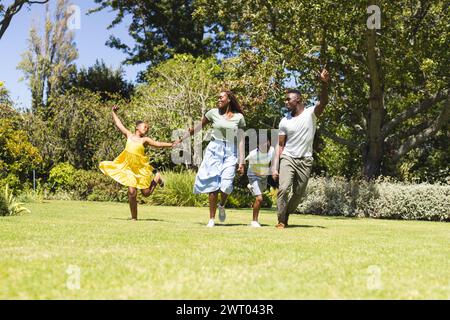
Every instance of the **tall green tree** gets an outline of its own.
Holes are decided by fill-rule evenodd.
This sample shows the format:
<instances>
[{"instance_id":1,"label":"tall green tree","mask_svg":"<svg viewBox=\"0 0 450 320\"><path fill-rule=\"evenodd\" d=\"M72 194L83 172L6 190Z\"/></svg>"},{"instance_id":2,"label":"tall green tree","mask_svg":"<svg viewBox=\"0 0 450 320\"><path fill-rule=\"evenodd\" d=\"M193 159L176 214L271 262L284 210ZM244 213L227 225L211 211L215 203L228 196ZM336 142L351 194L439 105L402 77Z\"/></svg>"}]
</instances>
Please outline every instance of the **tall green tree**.
<instances>
[{"instance_id":1,"label":"tall green tree","mask_svg":"<svg viewBox=\"0 0 450 320\"><path fill-rule=\"evenodd\" d=\"M124 21L124 17L130 17L129 34L135 41L133 46L129 46L116 37L112 35L107 43L110 47L119 49L128 55L126 62L132 64L148 63L153 66L177 54L187 53L197 57L203 55L209 55L215 52L213 39L207 36L207 31L202 23L196 19L192 15L196 8L196 1L190 0L166 0L150 1L130 0L124 1L102 0L94 0L101 6L94 11L109 9L117 11L117 15L108 28L112 28Z\"/></svg>"},{"instance_id":2,"label":"tall green tree","mask_svg":"<svg viewBox=\"0 0 450 320\"><path fill-rule=\"evenodd\" d=\"M55 13L53 19L51 17L49 6L46 7L46 13L44 34L40 37L37 27L33 26L30 31L28 50L22 54L22 61L18 64L18 69L22 70L27 81L32 94L32 110L36 112L44 109L48 101L54 94L59 92L69 80L71 74L75 72L76 68L74 62L78 57L78 52L75 46L73 32L68 29L67 23L69 16L66 9L68 4L68 0L58 0Z\"/></svg>"},{"instance_id":3,"label":"tall green tree","mask_svg":"<svg viewBox=\"0 0 450 320\"><path fill-rule=\"evenodd\" d=\"M218 25L232 37L236 48L248 47L264 57L271 53L274 62L284 66L286 73L295 78L296 85L310 98L318 92L316 71L326 64L334 76L329 105L320 123L320 133L349 150L350 154L357 153L361 163L361 173L370 179L381 174L395 174L406 154L422 146L448 124L450 118L449 73L450 53L448 49L450 20L448 12L449 4L445 1L406 0L396 1L335 1L327 0L319 2L292 0L241 0L199 0L195 15L200 19L204 19L211 25ZM381 29L374 28L370 21L377 18L368 8L375 5L381 12Z\"/></svg>"}]
</instances>

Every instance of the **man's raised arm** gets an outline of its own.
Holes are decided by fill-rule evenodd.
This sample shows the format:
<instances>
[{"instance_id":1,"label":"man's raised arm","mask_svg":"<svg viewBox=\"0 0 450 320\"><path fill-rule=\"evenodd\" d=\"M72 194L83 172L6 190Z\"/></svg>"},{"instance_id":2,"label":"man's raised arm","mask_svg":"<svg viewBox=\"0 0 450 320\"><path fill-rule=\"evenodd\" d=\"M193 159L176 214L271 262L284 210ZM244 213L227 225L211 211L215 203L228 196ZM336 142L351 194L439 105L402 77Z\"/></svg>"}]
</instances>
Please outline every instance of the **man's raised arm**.
<instances>
[{"instance_id":1,"label":"man's raised arm","mask_svg":"<svg viewBox=\"0 0 450 320\"><path fill-rule=\"evenodd\" d=\"M328 103L328 88L330 77L328 71L324 68L320 74L320 79L322 83L322 85L319 102L316 105L314 111L315 115L318 117L323 113L325 108Z\"/></svg>"}]
</instances>

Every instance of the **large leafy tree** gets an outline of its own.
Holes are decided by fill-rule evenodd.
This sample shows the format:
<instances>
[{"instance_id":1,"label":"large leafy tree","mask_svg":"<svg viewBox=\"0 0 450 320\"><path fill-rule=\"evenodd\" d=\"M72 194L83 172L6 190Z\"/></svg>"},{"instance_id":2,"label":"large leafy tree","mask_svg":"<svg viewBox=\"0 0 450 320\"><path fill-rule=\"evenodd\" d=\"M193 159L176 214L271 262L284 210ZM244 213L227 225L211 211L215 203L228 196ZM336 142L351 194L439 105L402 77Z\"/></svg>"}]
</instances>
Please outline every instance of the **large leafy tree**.
<instances>
[{"instance_id":1,"label":"large leafy tree","mask_svg":"<svg viewBox=\"0 0 450 320\"><path fill-rule=\"evenodd\" d=\"M33 1L27 0L15 0L8 6L6 6L0 2L0 39L1 39L10 25L14 16L21 10L22 10L24 6L28 7L34 4L43 4L48 2L50 0L37 0Z\"/></svg>"},{"instance_id":2,"label":"large leafy tree","mask_svg":"<svg viewBox=\"0 0 450 320\"><path fill-rule=\"evenodd\" d=\"M213 25L218 26L232 36L236 48L248 47L262 56L273 57L273 63L283 65L286 73L291 75L308 98L318 91L316 71L326 64L334 76L330 104L321 122L320 133L335 142L346 147L350 156L357 154L361 162L362 173L369 178L384 174L392 174L407 154L423 145L447 125L450 117L449 77L448 70L450 55L448 48L449 26L448 1L405 0L399 1L342 1L338 2L327 0L317 3L309 1L287 0L245 0L241 1L225 0L199 0L195 15ZM381 10L381 29L369 29L367 23L368 15L367 8L376 4Z\"/></svg>"},{"instance_id":3,"label":"large leafy tree","mask_svg":"<svg viewBox=\"0 0 450 320\"><path fill-rule=\"evenodd\" d=\"M133 64L148 63L152 66L171 57L175 54L181 54L186 53L195 56L208 55L214 52L213 38L205 36L207 31L202 23L192 16L195 9L195 1L189 0L167 0L149 1L129 0L123 1L101 0L94 0L101 5L95 11L110 9L117 11L117 15L109 27L109 29L121 23L128 16L132 18L129 28L129 34L135 41L133 46L129 46L116 37L111 36L107 44L111 47L119 49L129 55L125 62Z\"/></svg>"}]
</instances>

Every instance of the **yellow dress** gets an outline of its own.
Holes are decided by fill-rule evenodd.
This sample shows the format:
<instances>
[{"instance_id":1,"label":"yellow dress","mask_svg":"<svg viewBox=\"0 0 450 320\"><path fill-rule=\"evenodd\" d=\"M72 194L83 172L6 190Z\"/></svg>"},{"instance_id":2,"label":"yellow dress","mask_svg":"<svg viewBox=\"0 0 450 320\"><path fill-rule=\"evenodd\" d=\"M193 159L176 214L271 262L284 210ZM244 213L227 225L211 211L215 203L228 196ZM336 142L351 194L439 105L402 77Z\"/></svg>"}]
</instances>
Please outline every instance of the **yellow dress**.
<instances>
[{"instance_id":1,"label":"yellow dress","mask_svg":"<svg viewBox=\"0 0 450 320\"><path fill-rule=\"evenodd\" d=\"M140 189L145 189L149 188L153 179L153 168L149 163L149 158L145 154L145 148L142 142L135 142L128 137L125 150L113 161L105 161L100 163L99 167L102 172L124 186L134 187Z\"/></svg>"}]
</instances>

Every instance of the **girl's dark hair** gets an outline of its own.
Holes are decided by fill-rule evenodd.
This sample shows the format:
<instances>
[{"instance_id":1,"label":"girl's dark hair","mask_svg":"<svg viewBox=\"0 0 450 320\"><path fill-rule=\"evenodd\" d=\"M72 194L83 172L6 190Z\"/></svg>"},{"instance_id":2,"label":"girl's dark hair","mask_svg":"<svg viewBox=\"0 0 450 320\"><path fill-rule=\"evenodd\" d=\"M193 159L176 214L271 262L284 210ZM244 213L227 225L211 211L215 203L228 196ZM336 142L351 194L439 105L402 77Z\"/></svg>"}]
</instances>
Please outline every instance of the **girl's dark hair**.
<instances>
[{"instance_id":1,"label":"girl's dark hair","mask_svg":"<svg viewBox=\"0 0 450 320\"><path fill-rule=\"evenodd\" d=\"M136 128L141 124L145 123L145 121L138 120L140 121L136 121L136 125L135 126Z\"/></svg>"},{"instance_id":2,"label":"girl's dark hair","mask_svg":"<svg viewBox=\"0 0 450 320\"><path fill-rule=\"evenodd\" d=\"M236 97L232 91L226 90L227 91L222 91L226 93L230 101L230 103L231 109L233 113L240 113L244 115L244 114L243 110L238 101Z\"/></svg>"}]
</instances>

